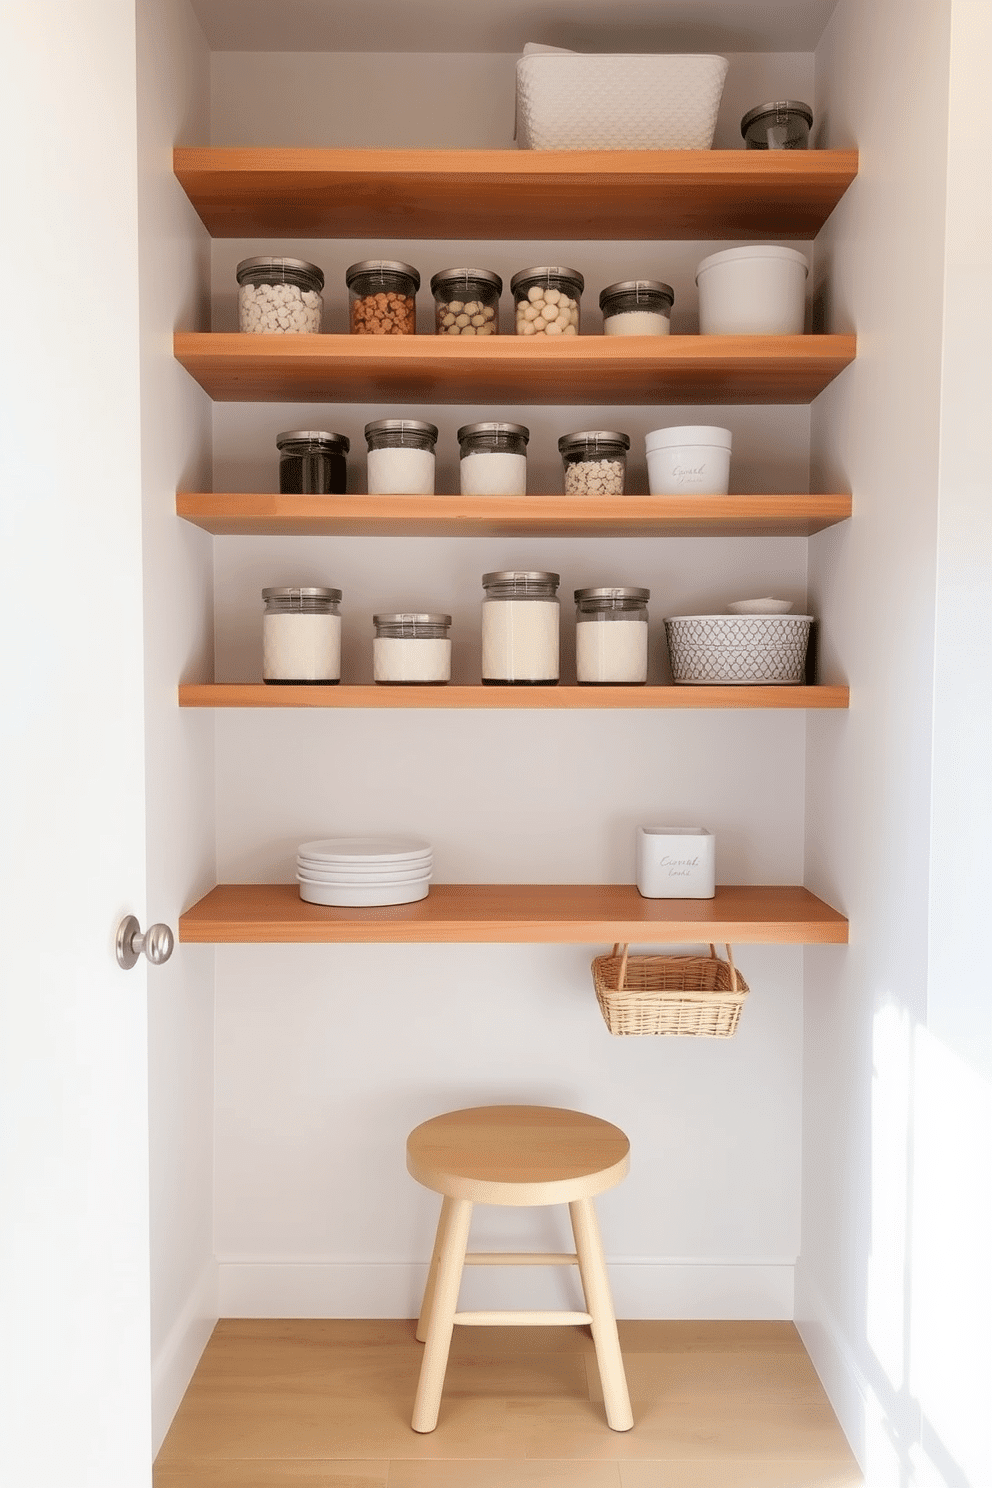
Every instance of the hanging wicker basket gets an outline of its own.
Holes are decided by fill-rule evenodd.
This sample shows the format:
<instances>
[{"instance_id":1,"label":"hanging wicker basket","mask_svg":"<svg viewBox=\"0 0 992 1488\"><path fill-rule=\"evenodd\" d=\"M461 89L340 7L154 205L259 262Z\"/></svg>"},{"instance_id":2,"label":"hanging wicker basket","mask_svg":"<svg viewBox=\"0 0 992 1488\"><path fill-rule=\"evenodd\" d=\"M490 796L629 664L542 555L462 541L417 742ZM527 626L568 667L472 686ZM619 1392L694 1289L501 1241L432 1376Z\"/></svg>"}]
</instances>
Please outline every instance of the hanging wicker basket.
<instances>
[{"instance_id":1,"label":"hanging wicker basket","mask_svg":"<svg viewBox=\"0 0 992 1488\"><path fill-rule=\"evenodd\" d=\"M593 980L600 1008L611 1035L666 1035L729 1038L735 1033L748 986L736 970L730 946L726 945L727 961L717 957L715 946L710 944L710 955L628 955L628 945L615 944L611 955L597 956L592 963Z\"/></svg>"}]
</instances>

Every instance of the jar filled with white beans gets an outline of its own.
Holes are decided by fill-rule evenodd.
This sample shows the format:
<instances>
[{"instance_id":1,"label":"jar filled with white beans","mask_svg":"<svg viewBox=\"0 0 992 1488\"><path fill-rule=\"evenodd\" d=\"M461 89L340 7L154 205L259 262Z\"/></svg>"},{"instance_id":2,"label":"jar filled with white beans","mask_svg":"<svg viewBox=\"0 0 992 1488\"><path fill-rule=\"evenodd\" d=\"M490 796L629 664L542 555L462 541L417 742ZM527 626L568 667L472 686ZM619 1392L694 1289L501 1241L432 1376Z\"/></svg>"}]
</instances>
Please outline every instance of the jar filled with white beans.
<instances>
[{"instance_id":1,"label":"jar filled with white beans","mask_svg":"<svg viewBox=\"0 0 992 1488\"><path fill-rule=\"evenodd\" d=\"M396 613L374 615L375 636L373 642L374 682L381 685L444 685L450 680L451 660L451 641L449 635L452 615L436 613Z\"/></svg>"},{"instance_id":2,"label":"jar filled with white beans","mask_svg":"<svg viewBox=\"0 0 992 1488\"><path fill-rule=\"evenodd\" d=\"M498 334L498 305L503 286L501 276L486 269L455 268L440 271L431 278L431 289L435 299L436 332L440 335L487 336Z\"/></svg>"},{"instance_id":3,"label":"jar filled with white beans","mask_svg":"<svg viewBox=\"0 0 992 1488\"><path fill-rule=\"evenodd\" d=\"M368 447L367 464L367 490L369 494L404 494L429 495L435 492L435 448L438 435L437 427L426 421L407 419L385 419L371 422L364 427Z\"/></svg>"},{"instance_id":4,"label":"jar filled with white beans","mask_svg":"<svg viewBox=\"0 0 992 1488\"><path fill-rule=\"evenodd\" d=\"M487 495L514 496L526 494L526 447L529 440L529 429L516 423L482 422L461 427L457 433L460 449L460 490L462 495L481 496Z\"/></svg>"},{"instance_id":5,"label":"jar filled with white beans","mask_svg":"<svg viewBox=\"0 0 992 1488\"><path fill-rule=\"evenodd\" d=\"M533 267L517 272L510 281L515 303L515 334L527 336L540 335L551 337L578 335L580 319L579 306L584 284L583 275L570 267Z\"/></svg>"},{"instance_id":6,"label":"jar filled with white beans","mask_svg":"<svg viewBox=\"0 0 992 1488\"><path fill-rule=\"evenodd\" d=\"M384 336L414 334L416 330L415 297L421 283L419 271L411 265L396 261L368 260L351 265L345 272L350 301L350 331L355 334Z\"/></svg>"},{"instance_id":7,"label":"jar filled with white beans","mask_svg":"<svg viewBox=\"0 0 992 1488\"><path fill-rule=\"evenodd\" d=\"M604 289L600 294L599 301L604 319L604 335L669 335L674 292L671 286L660 281L636 280L619 282Z\"/></svg>"},{"instance_id":8,"label":"jar filled with white beans","mask_svg":"<svg viewBox=\"0 0 992 1488\"><path fill-rule=\"evenodd\" d=\"M576 607L576 674L579 685L605 685L614 684L643 685L647 679L648 655L648 588L618 587L581 588L574 592Z\"/></svg>"},{"instance_id":9,"label":"jar filled with white beans","mask_svg":"<svg viewBox=\"0 0 992 1488\"><path fill-rule=\"evenodd\" d=\"M559 679L559 607L557 591L560 580L558 574L544 571L498 571L483 575L485 598L482 609L482 682L487 685L554 685Z\"/></svg>"},{"instance_id":10,"label":"jar filled with white beans","mask_svg":"<svg viewBox=\"0 0 992 1488\"><path fill-rule=\"evenodd\" d=\"M615 495L623 494L627 452L630 447L630 436L617 431L594 430L563 435L557 443L563 461L565 494Z\"/></svg>"},{"instance_id":11,"label":"jar filled with white beans","mask_svg":"<svg viewBox=\"0 0 992 1488\"><path fill-rule=\"evenodd\" d=\"M322 324L324 275L318 267L308 262L291 258L255 257L241 261L237 266L239 331L251 333L320 333Z\"/></svg>"},{"instance_id":12,"label":"jar filled with white beans","mask_svg":"<svg viewBox=\"0 0 992 1488\"><path fill-rule=\"evenodd\" d=\"M270 684L291 684L295 683L334 684L340 681L341 645L340 590L332 587L293 587L263 588L263 681Z\"/></svg>"}]
</instances>

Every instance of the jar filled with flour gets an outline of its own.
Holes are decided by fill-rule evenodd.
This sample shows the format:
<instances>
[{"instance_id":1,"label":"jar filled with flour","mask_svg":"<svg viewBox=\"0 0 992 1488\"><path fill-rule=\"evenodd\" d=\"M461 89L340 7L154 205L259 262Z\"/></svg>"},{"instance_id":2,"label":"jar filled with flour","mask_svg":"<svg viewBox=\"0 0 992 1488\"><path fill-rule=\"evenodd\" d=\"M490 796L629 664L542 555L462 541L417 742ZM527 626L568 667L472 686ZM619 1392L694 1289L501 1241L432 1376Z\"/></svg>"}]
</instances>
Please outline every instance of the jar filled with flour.
<instances>
[{"instance_id":1,"label":"jar filled with flour","mask_svg":"<svg viewBox=\"0 0 992 1488\"><path fill-rule=\"evenodd\" d=\"M368 447L367 466L367 489L369 494L402 494L431 495L435 488L435 450L438 433L437 427L426 421L402 419L383 419L366 424L364 431Z\"/></svg>"},{"instance_id":2,"label":"jar filled with flour","mask_svg":"<svg viewBox=\"0 0 992 1488\"><path fill-rule=\"evenodd\" d=\"M460 449L460 494L474 496L487 495L510 496L525 495L527 470L526 451L530 431L524 426L512 423L482 422L461 427L457 433Z\"/></svg>"},{"instance_id":3,"label":"jar filled with flour","mask_svg":"<svg viewBox=\"0 0 992 1488\"><path fill-rule=\"evenodd\" d=\"M341 644L340 606L342 591L332 587L293 587L263 588L263 681L272 684L337 684L340 680Z\"/></svg>"},{"instance_id":4,"label":"jar filled with flour","mask_svg":"<svg viewBox=\"0 0 992 1488\"><path fill-rule=\"evenodd\" d=\"M239 330L244 333L320 333L322 324L324 275L317 265L293 258L262 256L242 260L237 266Z\"/></svg>"},{"instance_id":5,"label":"jar filled with flour","mask_svg":"<svg viewBox=\"0 0 992 1488\"><path fill-rule=\"evenodd\" d=\"M452 619L451 615L436 613L395 613L374 615L375 636L373 642L373 675L376 684L442 685L450 681L451 659L451 642L449 634Z\"/></svg>"},{"instance_id":6,"label":"jar filled with flour","mask_svg":"<svg viewBox=\"0 0 992 1488\"><path fill-rule=\"evenodd\" d=\"M578 684L586 685L628 684L643 685L647 680L648 656L648 618L647 603L651 592L645 588L617 586L575 590L576 614L576 667Z\"/></svg>"},{"instance_id":7,"label":"jar filled with flour","mask_svg":"<svg viewBox=\"0 0 992 1488\"><path fill-rule=\"evenodd\" d=\"M487 685L554 685L559 680L559 606L557 595L560 578L559 574L541 571L499 571L483 575L485 595L482 610L482 682Z\"/></svg>"},{"instance_id":8,"label":"jar filled with flour","mask_svg":"<svg viewBox=\"0 0 992 1488\"><path fill-rule=\"evenodd\" d=\"M670 334L671 314L674 301L674 292L671 286L660 281L636 280L619 282L609 286L600 293L599 301L604 320L603 330L605 335L637 336Z\"/></svg>"}]
</instances>

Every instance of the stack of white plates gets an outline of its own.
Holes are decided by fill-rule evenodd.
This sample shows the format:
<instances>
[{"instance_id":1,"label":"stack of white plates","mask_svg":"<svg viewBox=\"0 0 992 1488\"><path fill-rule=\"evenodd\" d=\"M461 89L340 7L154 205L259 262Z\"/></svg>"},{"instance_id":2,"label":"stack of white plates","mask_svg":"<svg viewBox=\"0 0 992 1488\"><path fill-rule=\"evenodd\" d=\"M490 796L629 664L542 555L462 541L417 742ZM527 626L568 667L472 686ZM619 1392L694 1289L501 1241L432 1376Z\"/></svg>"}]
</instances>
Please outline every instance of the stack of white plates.
<instances>
[{"instance_id":1,"label":"stack of white plates","mask_svg":"<svg viewBox=\"0 0 992 1488\"><path fill-rule=\"evenodd\" d=\"M333 838L303 843L298 848L297 875L302 900L317 904L352 907L391 905L412 902L427 897L433 866L432 847L420 838L394 836Z\"/></svg>"}]
</instances>

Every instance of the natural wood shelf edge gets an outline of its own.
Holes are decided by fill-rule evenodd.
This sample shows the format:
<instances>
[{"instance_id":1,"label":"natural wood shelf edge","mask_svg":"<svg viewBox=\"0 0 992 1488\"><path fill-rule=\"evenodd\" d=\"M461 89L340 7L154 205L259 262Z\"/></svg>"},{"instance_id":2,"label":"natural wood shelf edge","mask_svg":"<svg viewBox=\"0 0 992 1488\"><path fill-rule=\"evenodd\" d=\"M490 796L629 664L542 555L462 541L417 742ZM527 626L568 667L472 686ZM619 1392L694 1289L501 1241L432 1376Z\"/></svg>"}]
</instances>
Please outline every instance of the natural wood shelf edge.
<instances>
[{"instance_id":1,"label":"natural wood shelf edge","mask_svg":"<svg viewBox=\"0 0 992 1488\"><path fill-rule=\"evenodd\" d=\"M358 684L314 685L248 683L184 683L179 686L179 705L184 708L287 709L367 709L448 710L469 709L523 711L566 710L771 710L848 709L849 689L845 686L802 685L728 686L669 685L665 686L585 686L509 687L451 684L436 686Z\"/></svg>"},{"instance_id":2,"label":"natural wood shelf edge","mask_svg":"<svg viewBox=\"0 0 992 1488\"><path fill-rule=\"evenodd\" d=\"M187 943L587 943L683 944L712 941L736 943L843 944L849 939L847 919L804 888L793 886L719 886L712 900L655 900L642 898L633 885L492 885L432 884L428 898L413 904L363 909L341 909L303 903L296 884L219 884L179 918L179 939Z\"/></svg>"}]
</instances>

